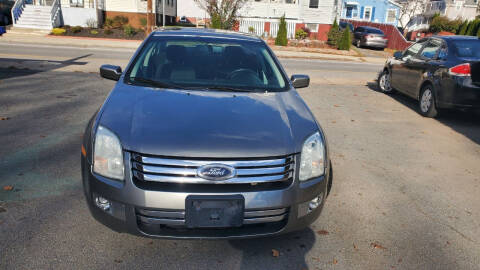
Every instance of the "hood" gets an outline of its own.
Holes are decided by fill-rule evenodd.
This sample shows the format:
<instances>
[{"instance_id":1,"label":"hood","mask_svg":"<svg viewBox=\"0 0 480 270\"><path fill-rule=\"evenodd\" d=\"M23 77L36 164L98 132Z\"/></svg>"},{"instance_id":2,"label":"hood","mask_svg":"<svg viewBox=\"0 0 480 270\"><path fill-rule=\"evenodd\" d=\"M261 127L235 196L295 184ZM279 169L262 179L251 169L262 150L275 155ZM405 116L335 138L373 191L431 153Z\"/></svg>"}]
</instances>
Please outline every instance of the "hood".
<instances>
[{"instance_id":1,"label":"hood","mask_svg":"<svg viewBox=\"0 0 480 270\"><path fill-rule=\"evenodd\" d=\"M154 155L192 157L262 157L286 155L300 151L304 139L318 129L314 118L296 91L272 93L237 93L214 91L193 91L157 89L146 87L126 85L119 82L102 108L100 124L117 134L125 150Z\"/></svg>"}]
</instances>

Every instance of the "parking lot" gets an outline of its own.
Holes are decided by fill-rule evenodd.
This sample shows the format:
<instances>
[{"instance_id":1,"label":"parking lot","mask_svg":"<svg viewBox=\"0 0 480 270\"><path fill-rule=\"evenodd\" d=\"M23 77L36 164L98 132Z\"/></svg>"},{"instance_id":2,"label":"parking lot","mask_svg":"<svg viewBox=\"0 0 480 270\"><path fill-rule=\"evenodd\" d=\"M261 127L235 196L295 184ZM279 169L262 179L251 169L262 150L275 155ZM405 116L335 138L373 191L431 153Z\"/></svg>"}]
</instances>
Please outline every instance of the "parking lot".
<instances>
[{"instance_id":1,"label":"parking lot","mask_svg":"<svg viewBox=\"0 0 480 270\"><path fill-rule=\"evenodd\" d=\"M85 125L115 84L100 78L96 72L99 64L109 63L125 65L132 52L125 51L63 48L58 50L32 50L26 46L17 48L17 54L0 55L0 229L0 269L108 268L225 269L480 269L480 125L479 116L460 111L446 112L437 119L424 118L417 113L417 102L400 95L388 96L378 92L375 85L375 79L382 66L377 64L317 61L302 59L283 59L282 63L289 74L303 73L311 76L311 87L298 90L325 131L330 145L334 176L333 188L320 217L309 229L273 238L227 241L181 241L150 239L115 233L95 221L90 215L83 197L80 170L80 144Z\"/></svg>"}]
</instances>

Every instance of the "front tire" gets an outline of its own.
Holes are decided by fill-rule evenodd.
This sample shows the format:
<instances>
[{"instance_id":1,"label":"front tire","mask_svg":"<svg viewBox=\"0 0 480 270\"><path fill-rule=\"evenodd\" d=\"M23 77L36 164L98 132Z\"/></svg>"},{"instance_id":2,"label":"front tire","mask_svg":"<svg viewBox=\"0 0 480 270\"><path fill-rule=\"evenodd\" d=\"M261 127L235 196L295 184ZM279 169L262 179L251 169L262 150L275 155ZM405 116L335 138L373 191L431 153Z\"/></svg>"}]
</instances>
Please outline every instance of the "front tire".
<instances>
[{"instance_id":1,"label":"front tire","mask_svg":"<svg viewBox=\"0 0 480 270\"><path fill-rule=\"evenodd\" d=\"M381 91L382 92L386 94L390 94L394 92L394 90L391 86L391 77L390 73L386 70L384 70L379 76L378 81L377 79L378 85L378 87Z\"/></svg>"},{"instance_id":2,"label":"front tire","mask_svg":"<svg viewBox=\"0 0 480 270\"><path fill-rule=\"evenodd\" d=\"M361 41L359 40L356 41L356 46L357 48L361 48Z\"/></svg>"},{"instance_id":3,"label":"front tire","mask_svg":"<svg viewBox=\"0 0 480 270\"><path fill-rule=\"evenodd\" d=\"M419 100L419 110L421 115L425 117L428 117L433 118L437 116L438 112L436 106L435 97L434 93L433 88L431 85L427 85L422 88L422 89Z\"/></svg>"}]
</instances>

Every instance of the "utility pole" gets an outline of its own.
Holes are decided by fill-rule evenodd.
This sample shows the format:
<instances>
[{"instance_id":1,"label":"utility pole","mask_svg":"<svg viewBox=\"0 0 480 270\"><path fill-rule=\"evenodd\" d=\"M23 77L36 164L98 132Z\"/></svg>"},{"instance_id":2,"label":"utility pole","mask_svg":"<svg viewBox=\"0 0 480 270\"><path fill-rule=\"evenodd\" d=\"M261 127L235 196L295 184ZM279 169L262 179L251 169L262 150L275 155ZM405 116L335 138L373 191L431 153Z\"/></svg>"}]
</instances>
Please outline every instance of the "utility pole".
<instances>
[{"instance_id":1,"label":"utility pole","mask_svg":"<svg viewBox=\"0 0 480 270\"><path fill-rule=\"evenodd\" d=\"M167 0L161 0L162 2L162 22L164 28L165 26L165 1Z\"/></svg>"},{"instance_id":2,"label":"utility pole","mask_svg":"<svg viewBox=\"0 0 480 270\"><path fill-rule=\"evenodd\" d=\"M152 0L147 0L147 34L151 33L151 32L153 28L152 4Z\"/></svg>"}]
</instances>

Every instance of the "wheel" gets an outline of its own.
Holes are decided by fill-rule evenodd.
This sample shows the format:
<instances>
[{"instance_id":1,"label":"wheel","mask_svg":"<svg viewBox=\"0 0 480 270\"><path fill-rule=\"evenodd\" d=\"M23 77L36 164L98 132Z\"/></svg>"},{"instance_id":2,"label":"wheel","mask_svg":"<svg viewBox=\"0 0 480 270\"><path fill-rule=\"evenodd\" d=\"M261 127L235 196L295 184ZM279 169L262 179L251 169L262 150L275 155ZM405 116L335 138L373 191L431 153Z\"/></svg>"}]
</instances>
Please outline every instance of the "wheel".
<instances>
[{"instance_id":1,"label":"wheel","mask_svg":"<svg viewBox=\"0 0 480 270\"><path fill-rule=\"evenodd\" d=\"M361 48L361 42L362 41L358 40L356 42L356 47Z\"/></svg>"},{"instance_id":2,"label":"wheel","mask_svg":"<svg viewBox=\"0 0 480 270\"><path fill-rule=\"evenodd\" d=\"M435 98L432 86L428 85L427 85L422 88L422 89L419 100L419 104L420 114L426 117L434 118L438 114L435 103Z\"/></svg>"},{"instance_id":3,"label":"wheel","mask_svg":"<svg viewBox=\"0 0 480 270\"><path fill-rule=\"evenodd\" d=\"M391 86L391 77L390 73L386 70L385 70L379 75L378 82L378 86L379 88L383 93L390 94L394 92L394 90Z\"/></svg>"}]
</instances>

